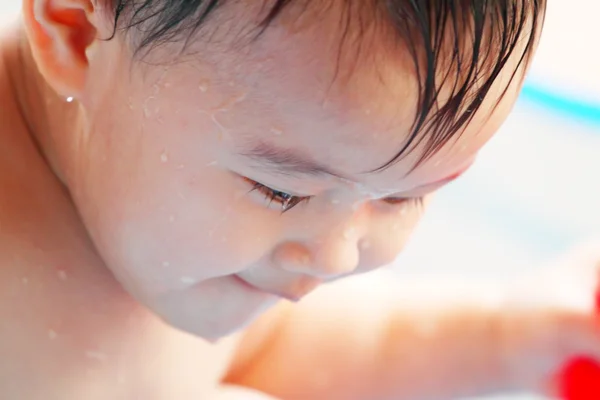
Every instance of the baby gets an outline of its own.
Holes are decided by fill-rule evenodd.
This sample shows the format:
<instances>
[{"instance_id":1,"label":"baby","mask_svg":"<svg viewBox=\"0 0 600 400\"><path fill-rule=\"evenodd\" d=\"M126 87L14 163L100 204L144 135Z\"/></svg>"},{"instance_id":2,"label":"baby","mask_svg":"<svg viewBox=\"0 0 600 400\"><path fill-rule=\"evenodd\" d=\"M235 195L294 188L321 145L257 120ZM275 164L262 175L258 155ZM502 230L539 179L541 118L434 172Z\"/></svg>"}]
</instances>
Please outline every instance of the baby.
<instances>
[{"instance_id":1,"label":"baby","mask_svg":"<svg viewBox=\"0 0 600 400\"><path fill-rule=\"evenodd\" d=\"M556 395L555 374L574 355L600 353L600 337L592 309L595 280L594 256L576 265L583 279L574 286L584 301L580 304L567 303L554 293L564 286L535 282L536 302L520 299L515 288L450 288L449 284L399 282L384 271L361 275L393 262L419 219L431 194L466 171L513 107L542 28L544 0L381 1L309 0L23 0L22 20L4 29L0 39L0 165L0 355L0 390L5 400L326 399L445 399L510 390L531 390Z\"/></svg>"}]
</instances>

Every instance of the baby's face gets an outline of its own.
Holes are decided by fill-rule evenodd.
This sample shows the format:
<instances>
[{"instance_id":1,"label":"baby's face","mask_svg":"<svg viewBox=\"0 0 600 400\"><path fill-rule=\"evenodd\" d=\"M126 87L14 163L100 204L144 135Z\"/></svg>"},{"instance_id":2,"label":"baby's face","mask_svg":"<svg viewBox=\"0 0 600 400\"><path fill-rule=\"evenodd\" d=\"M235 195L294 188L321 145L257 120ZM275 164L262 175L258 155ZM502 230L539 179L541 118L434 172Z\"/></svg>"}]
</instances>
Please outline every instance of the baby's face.
<instances>
[{"instance_id":1,"label":"baby's face","mask_svg":"<svg viewBox=\"0 0 600 400\"><path fill-rule=\"evenodd\" d=\"M258 41L231 49L226 42L212 47L203 45L179 62L173 64L173 49L159 48L143 61L134 61L124 38L96 43L90 53L88 88L79 100L85 115L83 130L75 147L72 188L75 200L101 254L110 269L129 292L172 325L212 340L244 327L260 313L282 299L297 300L324 283L384 266L395 260L422 213L427 196L462 173L472 164L477 152L503 121L517 94L513 86L495 111L491 110L504 86L499 84L465 132L413 170L424 149L420 146L385 170L373 172L393 158L407 140L416 111L417 90L410 62L395 54L353 62L335 52L339 39L325 28L336 24L325 24L296 33L284 25L268 30Z\"/></svg>"}]
</instances>

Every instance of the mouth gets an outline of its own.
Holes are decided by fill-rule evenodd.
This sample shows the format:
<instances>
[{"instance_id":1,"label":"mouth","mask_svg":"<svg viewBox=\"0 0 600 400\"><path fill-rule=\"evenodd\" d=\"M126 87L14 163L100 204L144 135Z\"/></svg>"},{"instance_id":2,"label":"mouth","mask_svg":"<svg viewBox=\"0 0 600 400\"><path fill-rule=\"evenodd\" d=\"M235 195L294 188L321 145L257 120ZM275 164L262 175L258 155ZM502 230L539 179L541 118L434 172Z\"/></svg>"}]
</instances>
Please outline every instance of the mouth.
<instances>
[{"instance_id":1,"label":"mouth","mask_svg":"<svg viewBox=\"0 0 600 400\"><path fill-rule=\"evenodd\" d=\"M321 284L321 281L314 279L304 278L306 279L299 279L291 286L285 289L266 289L250 283L237 275L233 275L235 280L247 289L287 300L293 302L298 302Z\"/></svg>"}]
</instances>

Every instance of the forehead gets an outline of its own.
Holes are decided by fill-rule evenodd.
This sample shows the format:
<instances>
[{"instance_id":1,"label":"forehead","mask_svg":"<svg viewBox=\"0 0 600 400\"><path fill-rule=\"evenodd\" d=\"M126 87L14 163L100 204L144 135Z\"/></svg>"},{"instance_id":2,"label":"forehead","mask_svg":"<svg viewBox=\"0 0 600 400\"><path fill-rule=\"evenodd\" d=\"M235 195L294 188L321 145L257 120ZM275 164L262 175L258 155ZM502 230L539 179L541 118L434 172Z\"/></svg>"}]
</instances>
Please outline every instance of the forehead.
<instances>
[{"instance_id":1,"label":"forehead","mask_svg":"<svg viewBox=\"0 0 600 400\"><path fill-rule=\"evenodd\" d=\"M248 143L259 141L306 154L319 163L332 165L350 175L359 174L377 169L395 157L411 135L419 102L419 85L410 51L400 46L393 46L387 35L370 25L361 28L340 25L341 10L331 7L324 13L303 12L300 17L283 18L263 33L257 40L243 41L233 40L228 44L202 46L185 84L189 86L189 79L207 79L218 96L210 108L224 113L230 128L232 150L243 150ZM508 62L503 73L488 93L486 100L466 129L449 142L427 163L415 170L413 176L418 176L421 170L442 174L441 169L451 169L473 155L489 138L504 118L513 102L520 79L514 80L499 107L495 108L520 58L515 56L513 63ZM395 166L381 175L393 174L396 179L408 174L425 150L428 136L437 132L421 133L422 141ZM228 19L229 23L243 20L243 15ZM447 95L443 90L437 95L441 101ZM228 11L235 15L235 9Z\"/></svg>"},{"instance_id":2,"label":"forehead","mask_svg":"<svg viewBox=\"0 0 600 400\"><path fill-rule=\"evenodd\" d=\"M323 41L316 43L310 35L290 35L284 31L265 36L256 46L256 51L221 70L224 80L234 82L238 92L244 94L244 101L236 105L240 117L235 126L246 125L232 135L233 150L244 153L254 143L267 143L286 150L293 150L310 158L319 164L331 166L347 175L364 177L365 173L379 168L394 158L401 150L411 134L418 104L418 87L413 68L406 58L381 56L358 62L339 58ZM392 167L378 174L380 179L387 186L409 175L418 181L424 179L421 175L427 175L429 180L435 180L464 165L491 136L506 116L516 94L517 86L511 88L499 106L495 107L508 82L501 78L498 83L490 92L487 100L464 131L451 140L427 163L413 171L414 166L425 151L428 134L422 133L423 141ZM409 186L417 183L409 180L405 182ZM252 117L252 123L248 123L247 117Z\"/></svg>"}]
</instances>

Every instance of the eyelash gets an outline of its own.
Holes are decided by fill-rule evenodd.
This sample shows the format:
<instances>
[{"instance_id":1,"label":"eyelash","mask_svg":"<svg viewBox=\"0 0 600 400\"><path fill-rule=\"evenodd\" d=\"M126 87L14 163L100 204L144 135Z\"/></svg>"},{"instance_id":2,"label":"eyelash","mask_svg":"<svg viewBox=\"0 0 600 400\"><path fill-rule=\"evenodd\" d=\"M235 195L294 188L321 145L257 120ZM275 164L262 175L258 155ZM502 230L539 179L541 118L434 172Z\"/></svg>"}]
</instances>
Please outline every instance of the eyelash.
<instances>
[{"instance_id":1,"label":"eyelash","mask_svg":"<svg viewBox=\"0 0 600 400\"><path fill-rule=\"evenodd\" d=\"M307 203L311 198L310 196L306 196L302 197L298 196L294 196L287 193L272 189L258 182L252 180L248 178L243 179L253 186L252 187L251 191L257 191L264 195L269 202L269 205L275 202L281 205L282 214L289 211L295 207L302 203Z\"/></svg>"},{"instance_id":2,"label":"eyelash","mask_svg":"<svg viewBox=\"0 0 600 400\"><path fill-rule=\"evenodd\" d=\"M280 204L282 208L282 213L284 213L303 203L308 203L312 197L310 196L296 196L276 190L248 178L244 178L245 181L249 183L252 187L250 192L257 191L264 195L269 202L269 205L274 202ZM415 198L387 198L382 201L392 206L405 204L409 202L418 206L423 206L423 197L417 197Z\"/></svg>"}]
</instances>

